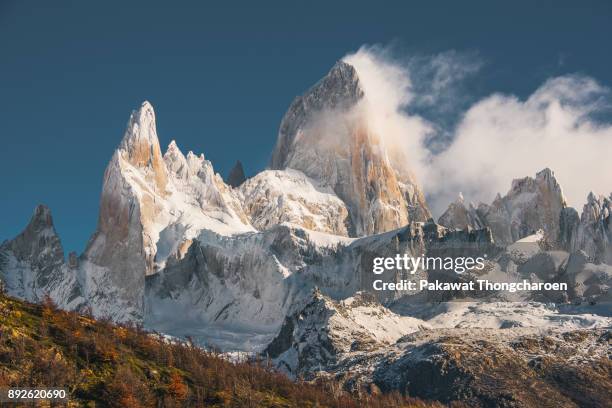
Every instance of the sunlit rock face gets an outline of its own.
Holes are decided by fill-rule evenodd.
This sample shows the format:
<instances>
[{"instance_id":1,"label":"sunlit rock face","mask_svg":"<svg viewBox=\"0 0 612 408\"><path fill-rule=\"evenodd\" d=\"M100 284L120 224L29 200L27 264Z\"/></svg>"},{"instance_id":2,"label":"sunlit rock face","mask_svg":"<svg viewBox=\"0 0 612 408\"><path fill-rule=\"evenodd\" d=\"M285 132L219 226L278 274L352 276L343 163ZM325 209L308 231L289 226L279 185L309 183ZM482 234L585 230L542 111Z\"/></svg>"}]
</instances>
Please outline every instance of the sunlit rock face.
<instances>
[{"instance_id":1,"label":"sunlit rock face","mask_svg":"<svg viewBox=\"0 0 612 408\"><path fill-rule=\"evenodd\" d=\"M302 96L296 98L282 120L277 143L272 156L271 167L275 169L289 168L299 170L311 178L330 187L347 206L350 217L349 235L359 236L388 231L405 225L412 221L426 221L430 216L423 193L409 170L408 157L398 157L398 152L390 152L370 124L370 118L360 106L365 95L355 68L345 62L338 62L324 78Z\"/></svg>"},{"instance_id":2,"label":"sunlit rock face","mask_svg":"<svg viewBox=\"0 0 612 408\"><path fill-rule=\"evenodd\" d=\"M86 286L89 296L93 301L94 313L113 313L115 308L109 309L108 293L100 286L109 285L116 289L118 309L129 310L126 320L142 318L145 276L154 273L164 265L168 256L175 254L184 254L192 239L203 229L210 229L225 235L253 230L238 200L232 191L214 171L210 162L190 151L185 157L173 140L163 156L157 134L154 109L147 101L140 108L132 113L123 139L113 155L105 172L100 204L98 226L87 247L80 266L88 282Z\"/></svg>"}]
</instances>

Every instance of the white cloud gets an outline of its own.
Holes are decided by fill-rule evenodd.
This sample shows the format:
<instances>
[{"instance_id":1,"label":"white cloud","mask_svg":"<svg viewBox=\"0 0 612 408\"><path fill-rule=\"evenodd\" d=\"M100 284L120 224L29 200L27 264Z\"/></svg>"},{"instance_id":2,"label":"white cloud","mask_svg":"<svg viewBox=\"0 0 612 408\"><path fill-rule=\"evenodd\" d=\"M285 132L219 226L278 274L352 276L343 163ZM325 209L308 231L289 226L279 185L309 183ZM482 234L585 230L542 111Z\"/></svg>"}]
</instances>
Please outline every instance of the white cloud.
<instances>
[{"instance_id":1,"label":"white cloud","mask_svg":"<svg viewBox=\"0 0 612 408\"><path fill-rule=\"evenodd\" d=\"M441 128L438 123L428 121L417 114L408 114L414 106L448 100L457 81L478 69L479 65L461 61L457 54L449 53L430 59L430 68L435 74L430 85L425 87L414 87L409 63L402 64L392 59L387 51L374 47L365 47L344 59L355 66L367 96L368 118L393 155L401 154L417 176L429 198L430 204L437 216L462 191L468 200L490 202L498 192L504 194L509 188L512 179L534 174L545 167L550 167L556 174L570 205L581 208L589 191L608 195L612 190L612 125L597 122L592 118L606 108L608 90L591 78L575 75L552 78L546 82L524 101L512 95L494 94L468 106L457 125L450 132L450 143L441 153L433 154L426 143Z\"/></svg>"}]
</instances>

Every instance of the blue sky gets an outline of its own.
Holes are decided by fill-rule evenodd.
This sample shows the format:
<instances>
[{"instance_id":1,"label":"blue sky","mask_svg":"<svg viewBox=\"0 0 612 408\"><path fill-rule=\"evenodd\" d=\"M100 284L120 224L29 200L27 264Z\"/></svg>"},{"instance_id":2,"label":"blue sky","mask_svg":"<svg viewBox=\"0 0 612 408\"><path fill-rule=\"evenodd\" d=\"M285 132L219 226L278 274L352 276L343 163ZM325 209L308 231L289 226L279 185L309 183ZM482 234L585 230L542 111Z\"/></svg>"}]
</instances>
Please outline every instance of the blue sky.
<instances>
[{"instance_id":1,"label":"blue sky","mask_svg":"<svg viewBox=\"0 0 612 408\"><path fill-rule=\"evenodd\" d=\"M582 1L496 2L486 1L460 2L355 1L183 2L116 2L22 2L1 0L0 5L0 119L1 162L0 240L11 238L23 229L37 203L49 205L66 250L82 251L97 222L98 202L104 169L121 138L131 110L147 99L156 107L158 131L163 148L174 138L184 151L203 152L223 176L239 158L250 175L266 167L282 116L293 98L321 78L338 59L366 44L382 44L399 56L432 55L452 50L479 59L483 67L462 89L462 95L473 100L497 91L527 97L549 77L570 73L586 74L608 87L612 86L612 7L609 1Z\"/></svg>"}]
</instances>

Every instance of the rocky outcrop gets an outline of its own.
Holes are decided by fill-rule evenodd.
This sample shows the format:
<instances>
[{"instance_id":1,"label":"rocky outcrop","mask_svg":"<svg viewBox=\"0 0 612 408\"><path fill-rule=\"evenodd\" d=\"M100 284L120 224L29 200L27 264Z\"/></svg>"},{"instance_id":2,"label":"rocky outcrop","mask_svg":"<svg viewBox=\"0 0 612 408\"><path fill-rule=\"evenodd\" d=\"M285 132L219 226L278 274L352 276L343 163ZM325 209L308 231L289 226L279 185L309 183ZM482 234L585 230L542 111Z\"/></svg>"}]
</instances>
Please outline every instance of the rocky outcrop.
<instances>
[{"instance_id":1,"label":"rocky outcrop","mask_svg":"<svg viewBox=\"0 0 612 408\"><path fill-rule=\"evenodd\" d=\"M233 168L231 170L227 178L227 184L230 186L235 188L240 186L246 179L246 178L242 164L240 161L237 161Z\"/></svg>"},{"instance_id":2,"label":"rocky outcrop","mask_svg":"<svg viewBox=\"0 0 612 408\"><path fill-rule=\"evenodd\" d=\"M612 210L612 194L610 197L600 196L590 193L587 198L587 203L584 205L581 217L574 208L566 208L561 215L560 230L560 236L559 241L562 248L571 252L583 251L594 262L612 264L612 217L610 217Z\"/></svg>"},{"instance_id":3,"label":"rocky outcrop","mask_svg":"<svg viewBox=\"0 0 612 408\"><path fill-rule=\"evenodd\" d=\"M588 197L581 216L580 223L576 229L572 243L572 249L582 249L596 261L612 264L612 194L609 198L602 196L597 197L592 192Z\"/></svg>"},{"instance_id":4,"label":"rocky outcrop","mask_svg":"<svg viewBox=\"0 0 612 408\"><path fill-rule=\"evenodd\" d=\"M273 359L277 366L293 376L305 373L311 377L324 368L336 365L344 355L353 352L367 352L394 343L402 336L429 327L426 323L419 319L397 315L377 302L373 296L362 292L356 293L353 297L340 301L335 301L315 289L303 308L294 314L286 318L278 335L262 353Z\"/></svg>"},{"instance_id":5,"label":"rocky outcrop","mask_svg":"<svg viewBox=\"0 0 612 408\"><path fill-rule=\"evenodd\" d=\"M439 218L438 223L448 228L457 229L464 229L468 228L477 229L485 228L485 223L481 220L477 210L471 202L466 207L463 195L460 193L456 201L450 204L447 210Z\"/></svg>"},{"instance_id":6,"label":"rocky outcrop","mask_svg":"<svg viewBox=\"0 0 612 408\"><path fill-rule=\"evenodd\" d=\"M56 232L50 209L43 205L38 205L28 225L18 236L11 240L3 242L0 246L0 276L8 293L14 296L34 302L41 302L48 296L61 307L72 309L82 307L84 302L76 270L72 265L64 263L64 251L59 237Z\"/></svg>"},{"instance_id":7,"label":"rocky outcrop","mask_svg":"<svg viewBox=\"0 0 612 408\"><path fill-rule=\"evenodd\" d=\"M520 239L533 234L540 229L544 232L544 238L551 243L557 243L561 234L561 217L566 207L566 202L561 188L551 170L547 168L536 174L536 178L528 177L514 180L508 193L503 197L498 194L494 201L489 205L481 203L476 210L471 204L467 209L462 199L451 204L448 209L439 219L440 224L452 228L476 228L490 227L496 242L500 245L507 245Z\"/></svg>"},{"instance_id":8,"label":"rocky outcrop","mask_svg":"<svg viewBox=\"0 0 612 408\"><path fill-rule=\"evenodd\" d=\"M520 407L605 407L612 396L610 389L611 370L607 354L610 330L540 332L536 329L509 329L497 331L471 329L418 331L404 337L391 347L374 352L349 356L337 365L331 373L344 381L345 387L356 390L366 390L372 388L371 383L384 392L401 391L410 395L454 405L464 404L471 407L507 406Z\"/></svg>"},{"instance_id":9,"label":"rocky outcrop","mask_svg":"<svg viewBox=\"0 0 612 408\"><path fill-rule=\"evenodd\" d=\"M369 235L395 229L415 221L424 221L430 217L423 193L408 169L406 157L389 154L382 140L383 136L375 133L362 106L362 100L367 99L360 85L358 73L354 67L344 62L338 62L327 76L302 96L295 99L282 120L277 143L272 156L271 167L275 169L297 169L313 179L330 187L347 206L351 221L350 236Z\"/></svg>"},{"instance_id":10,"label":"rocky outcrop","mask_svg":"<svg viewBox=\"0 0 612 408\"><path fill-rule=\"evenodd\" d=\"M59 237L56 232L53 221L50 209L43 205L38 205L35 209L30 221L24 230L15 238L2 244L2 250L9 251L20 261L27 261L38 270L44 273L45 271L50 272L64 263L64 251Z\"/></svg>"}]
</instances>

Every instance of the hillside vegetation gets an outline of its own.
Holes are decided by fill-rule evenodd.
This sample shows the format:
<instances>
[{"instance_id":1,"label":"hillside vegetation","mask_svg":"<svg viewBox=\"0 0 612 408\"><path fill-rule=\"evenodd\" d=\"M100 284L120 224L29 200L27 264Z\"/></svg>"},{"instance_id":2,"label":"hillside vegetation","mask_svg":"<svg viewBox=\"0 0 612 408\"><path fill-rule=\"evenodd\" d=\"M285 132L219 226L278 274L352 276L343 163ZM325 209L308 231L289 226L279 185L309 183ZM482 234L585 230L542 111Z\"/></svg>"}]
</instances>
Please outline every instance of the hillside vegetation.
<instances>
[{"instance_id":1,"label":"hillside vegetation","mask_svg":"<svg viewBox=\"0 0 612 408\"><path fill-rule=\"evenodd\" d=\"M59 310L49 300L40 306L0 295L0 387L66 387L70 396L69 406L152 407L360 407L423 407L438 406L396 395L349 395L332 382L314 384L290 381L287 377L268 368L265 364L245 361L233 363L189 343L169 342L159 335L146 332L140 328L119 326L110 322Z\"/></svg>"}]
</instances>

